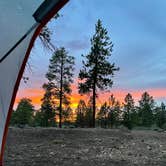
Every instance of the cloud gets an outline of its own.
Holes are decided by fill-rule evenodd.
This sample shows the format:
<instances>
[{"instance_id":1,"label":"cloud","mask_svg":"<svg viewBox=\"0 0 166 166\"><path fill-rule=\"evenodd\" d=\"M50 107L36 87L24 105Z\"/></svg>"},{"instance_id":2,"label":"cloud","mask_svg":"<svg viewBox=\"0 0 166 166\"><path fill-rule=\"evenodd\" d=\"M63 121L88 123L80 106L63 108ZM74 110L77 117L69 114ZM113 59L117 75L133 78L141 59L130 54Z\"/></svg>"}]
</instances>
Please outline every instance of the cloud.
<instances>
[{"instance_id":1,"label":"cloud","mask_svg":"<svg viewBox=\"0 0 166 166\"><path fill-rule=\"evenodd\" d=\"M65 45L69 48L73 50L83 50L88 48L89 46L89 42L88 42L85 40L70 40L72 41L68 41Z\"/></svg>"},{"instance_id":2,"label":"cloud","mask_svg":"<svg viewBox=\"0 0 166 166\"><path fill-rule=\"evenodd\" d=\"M115 56L115 60L118 64L120 67L120 71L117 73L115 81L115 86L118 88L133 88L137 89L142 88L162 88L164 87L165 77L166 65L166 61L164 57L165 55L165 49L163 50L160 46L159 44L151 43L144 43L137 42L139 43L133 43L128 46L118 48L120 49L116 52ZM166 88L166 83L165 86Z\"/></svg>"}]
</instances>

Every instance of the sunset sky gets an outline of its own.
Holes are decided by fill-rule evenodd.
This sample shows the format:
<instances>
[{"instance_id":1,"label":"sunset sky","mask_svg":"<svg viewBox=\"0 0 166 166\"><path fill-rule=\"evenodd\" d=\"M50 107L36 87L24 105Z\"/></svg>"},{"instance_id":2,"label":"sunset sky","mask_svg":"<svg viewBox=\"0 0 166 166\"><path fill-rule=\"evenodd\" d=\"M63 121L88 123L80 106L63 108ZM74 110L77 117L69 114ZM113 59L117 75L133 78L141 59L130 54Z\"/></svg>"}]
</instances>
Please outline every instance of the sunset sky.
<instances>
[{"instance_id":1,"label":"sunset sky","mask_svg":"<svg viewBox=\"0 0 166 166\"><path fill-rule=\"evenodd\" d=\"M77 78L81 65L81 54L85 54L89 52L90 46L90 39L94 33L95 24L97 19L101 19L105 28L106 26L114 46L113 52L111 60L115 62L116 66L120 67L120 71L116 73L115 77L113 78L114 82L113 88L110 89L110 93L101 94L98 103L100 104L109 97L112 92L121 102L129 91L137 102L140 99L141 95L144 91L148 91L154 97L157 102L166 101L166 31L166 1L162 0L141 0L137 1L129 0L81 0L82 1L75 0L71 0L60 12L61 16L58 20L50 22L48 26L52 31L52 41L56 47L64 46L68 52L76 58L75 82L72 86L73 92L71 100L74 108L80 97L77 92ZM51 53L42 47L42 45L38 38L29 58L30 69L28 65L25 73L30 79L26 85L22 80L16 100L16 104L21 97L27 97L32 99L34 105L39 109L41 99L43 94L42 85L46 80L44 76L47 71L49 60ZM88 97L84 97L85 100Z\"/></svg>"}]
</instances>

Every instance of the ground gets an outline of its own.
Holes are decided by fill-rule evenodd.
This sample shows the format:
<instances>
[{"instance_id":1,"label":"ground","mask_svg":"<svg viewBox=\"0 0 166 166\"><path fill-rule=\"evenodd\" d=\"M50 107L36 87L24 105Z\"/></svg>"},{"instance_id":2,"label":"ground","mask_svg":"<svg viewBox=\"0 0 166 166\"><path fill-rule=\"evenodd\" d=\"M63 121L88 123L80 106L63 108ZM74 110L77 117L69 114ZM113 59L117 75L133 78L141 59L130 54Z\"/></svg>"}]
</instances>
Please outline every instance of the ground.
<instances>
[{"instance_id":1,"label":"ground","mask_svg":"<svg viewBox=\"0 0 166 166\"><path fill-rule=\"evenodd\" d=\"M22 129L16 128L9 128L9 134L7 140L7 144L5 152L5 157L4 161L6 166L166 166L166 132L150 131L129 131L125 129L67 129L45 128L26 128Z\"/></svg>"}]
</instances>

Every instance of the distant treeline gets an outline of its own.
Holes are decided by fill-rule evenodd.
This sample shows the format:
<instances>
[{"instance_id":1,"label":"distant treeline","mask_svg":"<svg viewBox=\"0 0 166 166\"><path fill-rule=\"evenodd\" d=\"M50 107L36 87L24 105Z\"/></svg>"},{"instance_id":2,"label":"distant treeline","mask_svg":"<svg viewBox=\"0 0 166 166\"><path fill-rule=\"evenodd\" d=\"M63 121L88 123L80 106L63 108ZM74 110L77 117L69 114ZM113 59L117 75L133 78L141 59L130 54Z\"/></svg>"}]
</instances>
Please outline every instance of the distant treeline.
<instances>
[{"instance_id":1,"label":"distant treeline","mask_svg":"<svg viewBox=\"0 0 166 166\"><path fill-rule=\"evenodd\" d=\"M130 129L134 127L148 127L148 128L153 126L161 128L166 129L166 108L164 102L159 106L156 105L154 100L152 96L150 96L147 92L143 93L136 107L133 97L129 92L124 99L124 103L120 103L112 94L109 98L108 101L104 102L97 110L96 118L95 120L96 126L106 128L116 128L123 125ZM58 126L59 118L58 114L58 110L49 110L49 104L46 108L42 106L40 110L36 111L33 106L30 99L24 98L19 102L17 109L13 112L11 121L11 125L22 126L26 125L30 126L53 127ZM93 127L92 123L93 115L92 100L90 99L87 104L84 100L80 100L76 109L74 111L70 108L66 108L66 110L63 110L62 117L62 126L67 127Z\"/></svg>"}]
</instances>

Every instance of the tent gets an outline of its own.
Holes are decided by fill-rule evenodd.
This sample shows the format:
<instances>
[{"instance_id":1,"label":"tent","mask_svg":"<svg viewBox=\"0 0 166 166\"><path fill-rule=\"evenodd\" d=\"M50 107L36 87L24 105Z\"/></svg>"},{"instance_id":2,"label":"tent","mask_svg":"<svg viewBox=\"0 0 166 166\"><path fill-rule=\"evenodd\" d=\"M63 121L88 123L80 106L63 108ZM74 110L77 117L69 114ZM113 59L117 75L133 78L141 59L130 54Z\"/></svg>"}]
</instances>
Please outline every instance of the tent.
<instances>
[{"instance_id":1,"label":"tent","mask_svg":"<svg viewBox=\"0 0 166 166\"><path fill-rule=\"evenodd\" d=\"M0 165L2 165L2 161L3 157L5 142L7 134L8 127L12 111L14 102L19 85L21 79L32 47L36 38L39 34L41 29L69 0L7 0L0 0L0 30L1 34L0 41L0 145L1 149L0 160Z\"/></svg>"}]
</instances>

